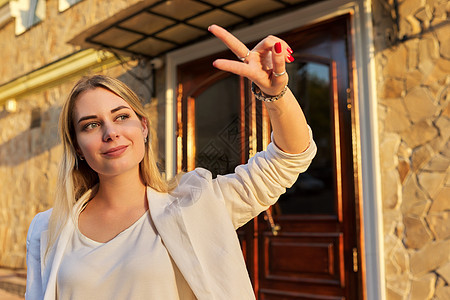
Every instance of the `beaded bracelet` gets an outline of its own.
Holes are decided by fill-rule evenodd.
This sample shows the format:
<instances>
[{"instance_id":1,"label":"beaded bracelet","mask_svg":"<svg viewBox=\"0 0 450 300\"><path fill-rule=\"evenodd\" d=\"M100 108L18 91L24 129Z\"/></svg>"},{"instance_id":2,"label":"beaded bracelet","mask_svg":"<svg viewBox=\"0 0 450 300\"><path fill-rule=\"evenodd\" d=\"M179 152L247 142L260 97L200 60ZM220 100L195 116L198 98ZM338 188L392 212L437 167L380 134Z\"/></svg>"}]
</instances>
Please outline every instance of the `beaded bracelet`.
<instances>
[{"instance_id":1,"label":"beaded bracelet","mask_svg":"<svg viewBox=\"0 0 450 300\"><path fill-rule=\"evenodd\" d=\"M254 93L255 98L261 101L268 102L273 102L283 97L287 90L288 86L286 85L281 92L281 93L275 96L269 96L264 94L261 90L256 84L252 82L251 88L253 95Z\"/></svg>"}]
</instances>

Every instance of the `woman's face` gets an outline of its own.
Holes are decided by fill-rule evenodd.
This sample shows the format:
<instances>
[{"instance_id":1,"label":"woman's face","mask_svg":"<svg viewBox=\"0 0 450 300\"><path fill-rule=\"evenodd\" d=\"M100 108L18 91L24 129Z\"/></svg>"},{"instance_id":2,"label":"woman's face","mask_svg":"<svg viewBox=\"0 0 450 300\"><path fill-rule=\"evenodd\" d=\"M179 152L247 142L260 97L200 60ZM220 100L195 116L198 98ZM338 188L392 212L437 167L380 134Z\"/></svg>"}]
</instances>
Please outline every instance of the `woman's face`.
<instances>
[{"instance_id":1,"label":"woman's face","mask_svg":"<svg viewBox=\"0 0 450 300\"><path fill-rule=\"evenodd\" d=\"M143 159L145 151L145 145L144 140L148 133L148 129L145 119L140 120L127 102L113 93L103 88L96 88L82 93L75 101L73 116L75 132L78 146L77 151L79 155L84 157L89 166L101 176L116 176L127 172L139 170L139 164Z\"/></svg>"}]
</instances>

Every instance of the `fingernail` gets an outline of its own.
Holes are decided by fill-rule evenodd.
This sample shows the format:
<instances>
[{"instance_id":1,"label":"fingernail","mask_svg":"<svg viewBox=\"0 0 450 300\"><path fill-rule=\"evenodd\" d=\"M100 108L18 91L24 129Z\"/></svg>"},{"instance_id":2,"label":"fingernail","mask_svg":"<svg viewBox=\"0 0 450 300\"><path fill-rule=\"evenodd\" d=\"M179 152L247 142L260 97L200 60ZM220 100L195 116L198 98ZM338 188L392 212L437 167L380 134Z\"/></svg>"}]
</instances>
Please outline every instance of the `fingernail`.
<instances>
[{"instance_id":1,"label":"fingernail","mask_svg":"<svg viewBox=\"0 0 450 300\"><path fill-rule=\"evenodd\" d=\"M275 43L275 51L277 54L281 53L282 49L281 44L282 43L279 42Z\"/></svg>"},{"instance_id":2,"label":"fingernail","mask_svg":"<svg viewBox=\"0 0 450 300\"><path fill-rule=\"evenodd\" d=\"M289 53L290 54L294 53L293 52L293 50L289 47L288 46L287 50Z\"/></svg>"},{"instance_id":3,"label":"fingernail","mask_svg":"<svg viewBox=\"0 0 450 300\"><path fill-rule=\"evenodd\" d=\"M295 60L293 56L289 55L288 54L288 59L291 63L292 62Z\"/></svg>"}]
</instances>

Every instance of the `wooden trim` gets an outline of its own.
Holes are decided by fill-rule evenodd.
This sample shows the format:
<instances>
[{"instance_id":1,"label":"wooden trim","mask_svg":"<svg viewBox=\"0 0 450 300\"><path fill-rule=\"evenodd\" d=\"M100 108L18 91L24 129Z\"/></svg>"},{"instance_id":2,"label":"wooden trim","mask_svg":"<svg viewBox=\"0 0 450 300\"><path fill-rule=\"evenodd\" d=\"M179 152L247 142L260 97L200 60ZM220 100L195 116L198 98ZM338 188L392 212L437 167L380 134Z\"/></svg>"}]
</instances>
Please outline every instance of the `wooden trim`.
<instances>
[{"instance_id":1,"label":"wooden trim","mask_svg":"<svg viewBox=\"0 0 450 300\"><path fill-rule=\"evenodd\" d=\"M187 145L186 149L187 153L187 171L194 170L196 165L196 135L195 131L196 125L195 115L196 117L195 106L195 97L187 97L187 122L186 126L187 130Z\"/></svg>"},{"instance_id":2,"label":"wooden trim","mask_svg":"<svg viewBox=\"0 0 450 300\"><path fill-rule=\"evenodd\" d=\"M340 133L340 127L339 100L338 89L337 76L336 63L332 62L330 66L331 72L331 84L333 104L332 113L332 117L333 119L335 132L334 133L335 153L336 179L335 185L337 204L336 211L338 216L339 222L343 222L343 212L342 199L343 195L342 190L342 169L340 145L341 136Z\"/></svg>"},{"instance_id":3,"label":"wooden trim","mask_svg":"<svg viewBox=\"0 0 450 300\"><path fill-rule=\"evenodd\" d=\"M176 146L177 148L176 153L177 161L176 165L177 169L177 173L178 173L182 172L183 164L183 139L184 135L183 126L183 103L182 99L183 95L183 85L179 83L177 93L177 99L176 103L177 107L176 112Z\"/></svg>"}]
</instances>

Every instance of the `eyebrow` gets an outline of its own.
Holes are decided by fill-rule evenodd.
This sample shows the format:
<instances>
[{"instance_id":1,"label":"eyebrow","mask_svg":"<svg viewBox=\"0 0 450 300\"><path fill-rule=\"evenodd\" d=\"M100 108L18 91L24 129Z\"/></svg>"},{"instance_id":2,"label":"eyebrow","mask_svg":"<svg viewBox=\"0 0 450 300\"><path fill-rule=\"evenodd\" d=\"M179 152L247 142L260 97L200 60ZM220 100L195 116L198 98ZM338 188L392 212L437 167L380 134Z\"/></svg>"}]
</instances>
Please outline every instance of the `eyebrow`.
<instances>
[{"instance_id":1,"label":"eyebrow","mask_svg":"<svg viewBox=\"0 0 450 300\"><path fill-rule=\"evenodd\" d=\"M86 120L98 118L97 117L96 115L89 115L87 116L81 117L78 121L77 123L79 124L81 122ZM111 113L114 113L122 109L130 109L129 107L121 105L122 106L119 106L111 110Z\"/></svg>"}]
</instances>

